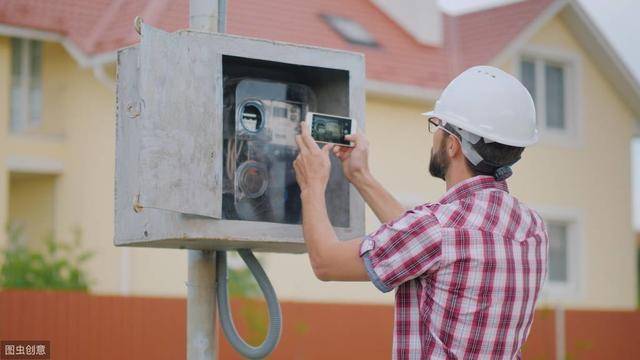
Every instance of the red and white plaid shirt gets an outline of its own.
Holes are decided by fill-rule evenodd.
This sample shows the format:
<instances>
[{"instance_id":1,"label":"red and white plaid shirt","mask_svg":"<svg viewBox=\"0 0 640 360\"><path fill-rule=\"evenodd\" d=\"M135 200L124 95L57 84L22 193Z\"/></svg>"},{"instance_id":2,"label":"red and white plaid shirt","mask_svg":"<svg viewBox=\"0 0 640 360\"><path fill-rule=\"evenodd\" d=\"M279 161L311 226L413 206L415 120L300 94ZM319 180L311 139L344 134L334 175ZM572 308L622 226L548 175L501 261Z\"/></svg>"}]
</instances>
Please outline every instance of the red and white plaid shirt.
<instances>
[{"instance_id":1,"label":"red and white plaid shirt","mask_svg":"<svg viewBox=\"0 0 640 360\"><path fill-rule=\"evenodd\" d=\"M454 185L437 203L426 203L406 212L401 217L386 224L364 238L360 251L370 276L376 287L385 293L396 288L395 325L393 344L393 359L495 359L520 357L520 349L528 335L534 314L534 308L547 272L548 239L545 226L539 215L510 195L505 181L496 181L492 176L477 176Z\"/></svg>"}]
</instances>

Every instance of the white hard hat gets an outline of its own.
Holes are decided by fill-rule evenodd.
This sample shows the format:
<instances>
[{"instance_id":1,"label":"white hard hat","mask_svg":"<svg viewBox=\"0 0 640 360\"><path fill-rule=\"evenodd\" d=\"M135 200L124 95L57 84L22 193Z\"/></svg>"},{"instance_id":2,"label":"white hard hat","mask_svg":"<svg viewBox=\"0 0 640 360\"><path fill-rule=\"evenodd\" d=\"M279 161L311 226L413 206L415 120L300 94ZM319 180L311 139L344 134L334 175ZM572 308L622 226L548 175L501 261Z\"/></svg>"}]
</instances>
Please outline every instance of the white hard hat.
<instances>
[{"instance_id":1,"label":"white hard hat","mask_svg":"<svg viewBox=\"0 0 640 360\"><path fill-rule=\"evenodd\" d=\"M536 127L536 116L534 103L532 97L520 81L511 75L497 68L489 66L475 66L466 70L449 83L436 102L434 110L423 114L430 117L436 117L461 129L488 140L507 145L521 147L532 145L538 141L538 131Z\"/></svg>"}]
</instances>

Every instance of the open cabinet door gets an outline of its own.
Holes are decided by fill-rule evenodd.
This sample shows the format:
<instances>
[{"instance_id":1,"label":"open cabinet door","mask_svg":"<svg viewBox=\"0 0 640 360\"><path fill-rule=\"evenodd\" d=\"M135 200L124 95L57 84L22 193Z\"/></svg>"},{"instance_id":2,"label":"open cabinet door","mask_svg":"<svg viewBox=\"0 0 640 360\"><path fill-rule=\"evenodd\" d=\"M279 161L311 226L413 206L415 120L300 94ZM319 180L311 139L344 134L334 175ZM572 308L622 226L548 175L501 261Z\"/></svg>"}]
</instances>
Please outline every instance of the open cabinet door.
<instances>
[{"instance_id":1,"label":"open cabinet door","mask_svg":"<svg viewBox=\"0 0 640 360\"><path fill-rule=\"evenodd\" d=\"M160 209L221 219L222 195L222 101L221 56L214 51L215 47L202 45L198 42L180 40L189 33L168 33L143 24L140 47L140 95L142 107L139 164L139 203L142 207Z\"/></svg>"}]
</instances>

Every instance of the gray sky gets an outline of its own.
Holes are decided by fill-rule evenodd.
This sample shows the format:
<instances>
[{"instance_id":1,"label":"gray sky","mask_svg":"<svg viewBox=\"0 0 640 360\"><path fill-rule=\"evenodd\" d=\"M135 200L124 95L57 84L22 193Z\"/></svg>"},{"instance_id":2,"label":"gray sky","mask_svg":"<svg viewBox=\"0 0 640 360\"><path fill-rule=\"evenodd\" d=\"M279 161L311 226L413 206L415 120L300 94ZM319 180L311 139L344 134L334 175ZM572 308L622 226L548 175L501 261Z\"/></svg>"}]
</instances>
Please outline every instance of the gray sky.
<instances>
[{"instance_id":1,"label":"gray sky","mask_svg":"<svg viewBox=\"0 0 640 360\"><path fill-rule=\"evenodd\" d=\"M640 79L640 41L638 37L640 33L640 1L636 0L578 0L608 39L612 45L619 53L622 59L635 75L636 79ZM446 12L452 14L459 14L501 4L517 2L519 0L438 0L441 8ZM633 221L636 231L640 230L640 140L634 140L632 147L632 161L634 217Z\"/></svg>"}]
</instances>

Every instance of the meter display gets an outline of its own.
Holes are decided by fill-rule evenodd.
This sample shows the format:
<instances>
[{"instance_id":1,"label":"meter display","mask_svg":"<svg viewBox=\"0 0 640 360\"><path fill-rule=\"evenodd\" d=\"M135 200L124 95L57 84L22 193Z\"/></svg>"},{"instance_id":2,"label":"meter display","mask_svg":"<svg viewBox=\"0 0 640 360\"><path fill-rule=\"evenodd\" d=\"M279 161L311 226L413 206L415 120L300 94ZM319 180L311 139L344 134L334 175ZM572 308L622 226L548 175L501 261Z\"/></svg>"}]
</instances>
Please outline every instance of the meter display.
<instances>
[{"instance_id":1,"label":"meter display","mask_svg":"<svg viewBox=\"0 0 640 360\"><path fill-rule=\"evenodd\" d=\"M333 143L348 146L352 146L350 141L346 140L344 136L353 134L353 120L349 118L333 116L322 114L309 113L308 119L310 118L309 126L311 131L311 135L316 142Z\"/></svg>"},{"instance_id":2,"label":"meter display","mask_svg":"<svg viewBox=\"0 0 640 360\"><path fill-rule=\"evenodd\" d=\"M298 152L295 136L300 133L300 123L304 118L306 112L315 110L316 100L313 91L306 85L258 79L241 78L227 80L225 84L224 135L223 218L232 219L299 224L301 220L300 192L295 176L293 164Z\"/></svg>"}]
</instances>

